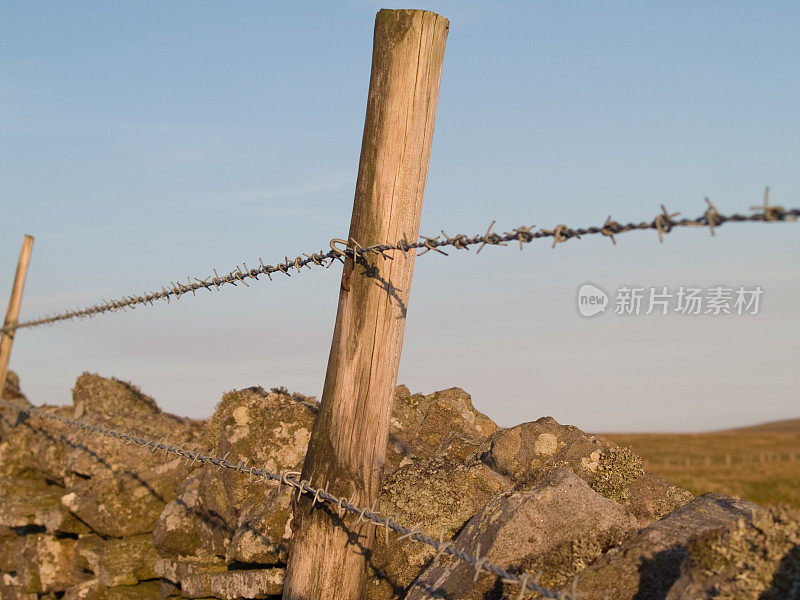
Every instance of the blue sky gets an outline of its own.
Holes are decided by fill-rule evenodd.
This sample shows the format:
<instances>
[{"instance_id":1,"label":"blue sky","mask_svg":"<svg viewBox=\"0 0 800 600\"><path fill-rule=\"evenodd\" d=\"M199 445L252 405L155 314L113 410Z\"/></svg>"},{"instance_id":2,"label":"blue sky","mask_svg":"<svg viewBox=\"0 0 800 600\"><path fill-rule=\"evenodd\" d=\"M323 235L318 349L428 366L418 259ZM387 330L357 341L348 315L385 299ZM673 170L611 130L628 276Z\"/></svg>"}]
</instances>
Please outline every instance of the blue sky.
<instances>
[{"instance_id":1,"label":"blue sky","mask_svg":"<svg viewBox=\"0 0 800 600\"><path fill-rule=\"evenodd\" d=\"M4 224L0 263L0 297L7 297L23 233L37 237L22 309L23 318L155 288L172 280L319 249L348 229L366 101L374 17L377 9L409 7L396 3L9 2L0 5L0 219ZM661 203L690 217L702 214L706 195L724 212L742 211L759 202L767 184L776 203L800 205L800 80L797 76L799 6L795 3L703 2L583 2L489 3L432 1L424 6L451 19L421 232L479 233L495 218L500 229L535 223L540 226L601 224L610 213L620 221L652 219ZM544 242L525 249L488 248L478 256L424 256L417 262L399 381L422 393L457 385L472 393L476 406L504 426L548 415L593 431L705 430L798 416L798 294L799 224L733 225L722 228L714 239L701 229L675 232L661 245L653 232L621 235L615 248L605 239L574 240L553 250ZM171 412L206 417L225 390L251 385L284 386L309 394L320 394L335 315L339 270L330 269L93 320L19 332L11 362L33 402L66 403L74 380L84 369L133 381ZM589 280L612 292L617 286L760 285L764 290L759 316L579 317L574 304L577 288Z\"/></svg>"}]
</instances>

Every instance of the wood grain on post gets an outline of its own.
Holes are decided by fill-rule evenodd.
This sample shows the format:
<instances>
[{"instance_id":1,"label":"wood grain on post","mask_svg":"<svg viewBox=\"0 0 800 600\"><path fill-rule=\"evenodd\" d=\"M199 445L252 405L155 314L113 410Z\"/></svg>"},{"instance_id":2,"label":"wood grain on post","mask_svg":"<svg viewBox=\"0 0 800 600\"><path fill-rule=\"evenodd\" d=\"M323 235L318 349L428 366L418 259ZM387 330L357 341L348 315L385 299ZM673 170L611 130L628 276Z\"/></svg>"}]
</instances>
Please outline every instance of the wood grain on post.
<instances>
[{"instance_id":1,"label":"wood grain on post","mask_svg":"<svg viewBox=\"0 0 800 600\"><path fill-rule=\"evenodd\" d=\"M13 287L4 323L4 327L16 325L18 319L27 271L30 260L34 238L25 234L20 254ZM15 330L0 334L0 397L5 389L11 350L15 334Z\"/></svg>"},{"instance_id":2,"label":"wood grain on post","mask_svg":"<svg viewBox=\"0 0 800 600\"><path fill-rule=\"evenodd\" d=\"M370 507L378 496L385 459L393 397L401 353L405 320L415 256L413 252L394 252L391 260L372 253L356 261L348 257L344 264L337 313L321 404L304 465L302 478L340 497L352 498L357 505ZM417 10L382 10L376 15L371 73L364 131L349 238L362 246L417 239L431 147L445 45L449 21L433 12ZM366 563L375 527L346 516L341 521L333 510L311 506L311 501L303 496L295 508L293 526L294 532L283 596L284 600L362 600L367 567Z\"/></svg>"}]
</instances>

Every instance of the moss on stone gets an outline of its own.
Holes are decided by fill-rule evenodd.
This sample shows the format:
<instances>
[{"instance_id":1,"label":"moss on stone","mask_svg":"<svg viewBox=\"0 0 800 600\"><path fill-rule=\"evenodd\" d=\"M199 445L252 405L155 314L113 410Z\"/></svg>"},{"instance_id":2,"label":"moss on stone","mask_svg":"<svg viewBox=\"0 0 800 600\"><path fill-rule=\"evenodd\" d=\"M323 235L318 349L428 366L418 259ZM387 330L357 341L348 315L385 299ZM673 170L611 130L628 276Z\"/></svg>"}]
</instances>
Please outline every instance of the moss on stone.
<instances>
[{"instance_id":1,"label":"moss on stone","mask_svg":"<svg viewBox=\"0 0 800 600\"><path fill-rule=\"evenodd\" d=\"M618 528L613 528L606 531L561 543L551 550L526 561L517 567L521 570L540 574L537 581L544 586L554 588L561 588L567 586L575 575L590 565L607 551L621 544L631 532ZM514 586L509 586L507 592L511 595Z\"/></svg>"},{"instance_id":2,"label":"moss on stone","mask_svg":"<svg viewBox=\"0 0 800 600\"><path fill-rule=\"evenodd\" d=\"M777 507L758 513L750 524L741 518L733 530L712 532L696 540L689 548L691 577L694 584L711 592L713 598L720 600L783 600L800 597L800 511L786 507Z\"/></svg>"},{"instance_id":3,"label":"moss on stone","mask_svg":"<svg viewBox=\"0 0 800 600\"><path fill-rule=\"evenodd\" d=\"M605 497L623 504L628 499L629 487L635 480L644 475L643 462L640 457L627 448L610 448L601 453L591 487Z\"/></svg>"}]
</instances>

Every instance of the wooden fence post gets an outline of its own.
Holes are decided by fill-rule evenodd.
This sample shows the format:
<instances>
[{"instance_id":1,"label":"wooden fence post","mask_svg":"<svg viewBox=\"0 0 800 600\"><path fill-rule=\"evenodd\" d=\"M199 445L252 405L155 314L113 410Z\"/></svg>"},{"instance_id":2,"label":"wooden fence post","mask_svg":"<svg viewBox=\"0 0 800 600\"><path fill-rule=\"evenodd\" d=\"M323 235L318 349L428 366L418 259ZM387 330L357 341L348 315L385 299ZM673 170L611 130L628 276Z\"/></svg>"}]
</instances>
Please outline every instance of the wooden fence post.
<instances>
[{"instance_id":1,"label":"wooden fence post","mask_svg":"<svg viewBox=\"0 0 800 600\"><path fill-rule=\"evenodd\" d=\"M385 458L393 397L402 346L404 326L415 257L415 252L394 252L391 260L373 253L356 260L347 257L344 265L336 321L320 408L304 464L301 478L340 497L352 498L357 505L370 507L379 495ZM417 10L381 10L376 15L371 73L360 161L349 238L362 246L417 239L428 166L449 20L432 12ZM283 593L284 600L361 600L364 596L367 560L375 531L372 525L347 517L342 520L332 510L314 509L309 498L302 497L294 508L294 532Z\"/></svg>"},{"instance_id":2,"label":"wooden fence post","mask_svg":"<svg viewBox=\"0 0 800 600\"><path fill-rule=\"evenodd\" d=\"M20 254L13 287L3 327L13 326L17 323L27 271L33 246L34 238L25 234ZM16 331L12 331L0 334L0 397L5 389L11 350Z\"/></svg>"}]
</instances>

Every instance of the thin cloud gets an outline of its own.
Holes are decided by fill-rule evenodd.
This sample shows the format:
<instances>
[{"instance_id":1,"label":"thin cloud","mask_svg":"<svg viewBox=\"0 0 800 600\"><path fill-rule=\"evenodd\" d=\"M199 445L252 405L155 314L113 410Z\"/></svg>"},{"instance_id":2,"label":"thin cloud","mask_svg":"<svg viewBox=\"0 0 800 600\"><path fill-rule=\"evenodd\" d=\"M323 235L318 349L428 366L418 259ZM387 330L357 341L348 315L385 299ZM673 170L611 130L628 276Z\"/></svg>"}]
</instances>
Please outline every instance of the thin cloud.
<instances>
[{"instance_id":1,"label":"thin cloud","mask_svg":"<svg viewBox=\"0 0 800 600\"><path fill-rule=\"evenodd\" d=\"M249 190L218 195L212 199L206 200L196 204L196 208L223 208L228 209L240 207L246 207L258 201L267 200L277 200L309 196L332 191L340 190L354 184L352 175L347 176L342 175L328 180L304 183L287 187L267 189Z\"/></svg>"}]
</instances>

